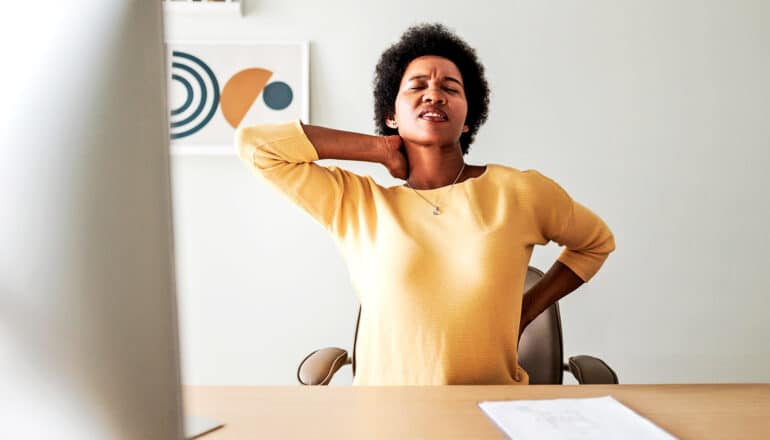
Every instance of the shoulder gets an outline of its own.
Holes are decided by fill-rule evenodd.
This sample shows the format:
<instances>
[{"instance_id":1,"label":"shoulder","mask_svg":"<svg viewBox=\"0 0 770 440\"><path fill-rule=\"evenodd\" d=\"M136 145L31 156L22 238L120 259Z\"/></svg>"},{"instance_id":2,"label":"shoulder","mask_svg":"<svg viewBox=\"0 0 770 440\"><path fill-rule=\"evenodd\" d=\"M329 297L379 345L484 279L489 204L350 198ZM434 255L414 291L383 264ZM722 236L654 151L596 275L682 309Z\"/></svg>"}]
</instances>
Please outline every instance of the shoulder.
<instances>
[{"instance_id":1,"label":"shoulder","mask_svg":"<svg viewBox=\"0 0 770 440\"><path fill-rule=\"evenodd\" d=\"M521 169L505 165L497 164L487 164L490 173L496 178L492 179L499 183L516 187L526 188L532 185L541 185L556 182L536 169Z\"/></svg>"},{"instance_id":2,"label":"shoulder","mask_svg":"<svg viewBox=\"0 0 770 440\"><path fill-rule=\"evenodd\" d=\"M535 169L521 169L504 165L494 164L487 164L492 174L490 181L492 185L522 201L541 202L569 197L566 191L552 178Z\"/></svg>"}]
</instances>

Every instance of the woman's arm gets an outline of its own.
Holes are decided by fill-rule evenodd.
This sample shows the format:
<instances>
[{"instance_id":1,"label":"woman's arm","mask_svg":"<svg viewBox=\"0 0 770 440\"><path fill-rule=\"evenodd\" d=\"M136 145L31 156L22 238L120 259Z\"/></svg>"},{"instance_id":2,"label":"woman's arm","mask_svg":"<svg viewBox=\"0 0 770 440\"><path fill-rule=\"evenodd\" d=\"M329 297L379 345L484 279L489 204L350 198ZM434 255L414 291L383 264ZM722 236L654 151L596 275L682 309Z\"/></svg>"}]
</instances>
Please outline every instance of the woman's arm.
<instances>
[{"instance_id":1,"label":"woman's arm","mask_svg":"<svg viewBox=\"0 0 770 440\"><path fill-rule=\"evenodd\" d=\"M519 338L525 329L533 320L554 303L576 289L584 283L582 279L564 264L557 260L540 281L530 288L524 295L523 300L520 325L519 330Z\"/></svg>"},{"instance_id":2,"label":"woman's arm","mask_svg":"<svg viewBox=\"0 0 770 440\"><path fill-rule=\"evenodd\" d=\"M401 140L398 136L379 137L312 126L303 126L298 119L280 123L266 123L240 127L236 130L235 139L239 156L254 172L307 212L327 229L341 237L358 230L361 204L370 202L370 191L371 179L334 166L322 166L315 163L320 158L381 162L393 173L407 173L406 159L399 160Z\"/></svg>"},{"instance_id":3,"label":"woman's arm","mask_svg":"<svg viewBox=\"0 0 770 440\"><path fill-rule=\"evenodd\" d=\"M400 136L375 136L311 125L302 124L303 130L317 152L319 159L331 159L365 161L384 164L394 177L404 179L408 178L408 165L404 156L401 152L402 142Z\"/></svg>"},{"instance_id":4,"label":"woman's arm","mask_svg":"<svg viewBox=\"0 0 770 440\"><path fill-rule=\"evenodd\" d=\"M535 215L542 235L533 244L545 244L551 240L565 247L554 264L539 282L532 287L524 296L522 304L522 314L520 324L520 336L526 326L555 302L591 279L599 270L608 256L615 248L614 236L604 221L589 209L572 199L560 185L536 171L530 170L530 185L535 194L532 198L537 201Z\"/></svg>"}]
</instances>

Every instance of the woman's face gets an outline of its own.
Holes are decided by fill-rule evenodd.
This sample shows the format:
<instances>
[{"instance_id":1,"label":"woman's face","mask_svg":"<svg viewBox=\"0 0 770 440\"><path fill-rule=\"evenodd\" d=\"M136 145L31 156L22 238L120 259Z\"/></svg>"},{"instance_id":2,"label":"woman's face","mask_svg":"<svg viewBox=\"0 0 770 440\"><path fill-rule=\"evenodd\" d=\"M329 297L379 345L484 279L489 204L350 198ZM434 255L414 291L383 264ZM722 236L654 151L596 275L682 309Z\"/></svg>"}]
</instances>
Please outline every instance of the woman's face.
<instances>
[{"instance_id":1,"label":"woman's face","mask_svg":"<svg viewBox=\"0 0 770 440\"><path fill-rule=\"evenodd\" d=\"M389 127L398 129L400 136L406 140L423 145L434 144L445 145L458 143L462 133L469 130L465 123L467 112L467 102L464 89L463 79L457 66L450 60L437 56L423 56L413 59L406 69L402 78L395 104L395 116L385 121Z\"/></svg>"}]
</instances>

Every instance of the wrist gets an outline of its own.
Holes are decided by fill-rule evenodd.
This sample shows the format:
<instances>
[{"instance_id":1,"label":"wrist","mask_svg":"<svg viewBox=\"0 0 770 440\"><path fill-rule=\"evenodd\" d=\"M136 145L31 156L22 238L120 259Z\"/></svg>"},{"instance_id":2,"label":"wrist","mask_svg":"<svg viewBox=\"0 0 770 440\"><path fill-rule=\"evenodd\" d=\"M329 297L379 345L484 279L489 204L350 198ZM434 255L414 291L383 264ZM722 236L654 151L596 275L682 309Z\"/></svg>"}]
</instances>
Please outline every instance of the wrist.
<instances>
[{"instance_id":1,"label":"wrist","mask_svg":"<svg viewBox=\"0 0 770 440\"><path fill-rule=\"evenodd\" d=\"M386 136L376 136L375 138L377 154L380 163L386 166L389 164L391 157L391 152L388 144L388 140Z\"/></svg>"},{"instance_id":2,"label":"wrist","mask_svg":"<svg viewBox=\"0 0 770 440\"><path fill-rule=\"evenodd\" d=\"M397 163L397 159L401 156L401 152L399 151L400 143L396 144L393 136L378 136L378 144L382 165L388 166Z\"/></svg>"},{"instance_id":3,"label":"wrist","mask_svg":"<svg viewBox=\"0 0 770 440\"><path fill-rule=\"evenodd\" d=\"M521 317L520 321L522 326L523 327L527 325L534 320L533 311L534 306L531 300L534 296L528 292L523 298L521 312Z\"/></svg>"}]
</instances>

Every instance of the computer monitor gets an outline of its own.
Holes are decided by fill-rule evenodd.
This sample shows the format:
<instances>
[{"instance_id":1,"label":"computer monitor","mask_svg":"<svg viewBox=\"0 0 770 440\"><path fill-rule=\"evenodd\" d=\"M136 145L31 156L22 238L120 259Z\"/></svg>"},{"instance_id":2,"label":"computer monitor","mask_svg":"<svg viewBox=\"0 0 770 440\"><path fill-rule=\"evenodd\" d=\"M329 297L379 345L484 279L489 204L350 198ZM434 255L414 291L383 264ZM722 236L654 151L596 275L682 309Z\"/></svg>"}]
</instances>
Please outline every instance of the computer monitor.
<instances>
[{"instance_id":1,"label":"computer monitor","mask_svg":"<svg viewBox=\"0 0 770 440\"><path fill-rule=\"evenodd\" d=\"M0 428L3 438L112 439L182 439L182 419L173 255L164 51L161 1L96 2L17 2L4 6L0 21L2 108L0 116Z\"/></svg>"}]
</instances>

